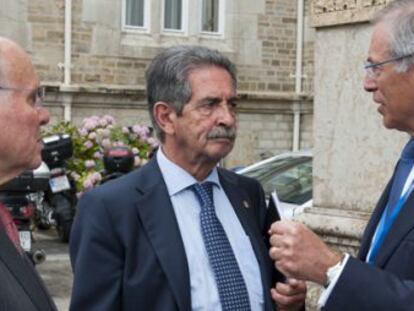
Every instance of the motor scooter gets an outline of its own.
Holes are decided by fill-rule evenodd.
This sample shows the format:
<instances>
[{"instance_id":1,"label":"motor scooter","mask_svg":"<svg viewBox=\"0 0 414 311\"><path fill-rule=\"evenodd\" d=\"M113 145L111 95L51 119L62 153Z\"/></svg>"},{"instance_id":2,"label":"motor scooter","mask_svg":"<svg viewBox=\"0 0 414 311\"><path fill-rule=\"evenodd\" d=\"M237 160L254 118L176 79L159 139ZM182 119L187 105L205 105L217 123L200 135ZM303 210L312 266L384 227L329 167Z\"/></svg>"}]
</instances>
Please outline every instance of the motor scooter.
<instances>
[{"instance_id":1,"label":"motor scooter","mask_svg":"<svg viewBox=\"0 0 414 311\"><path fill-rule=\"evenodd\" d=\"M73 152L72 141L70 135L66 134L57 134L43 138L44 147L42 151L42 159L48 166L50 170L50 177L48 187L44 193L44 198L41 206L43 209L43 227L54 224L56 227L59 237L62 242L68 242L70 237L70 232L75 214L75 210L77 201L75 185L66 170L66 161L72 156Z\"/></svg>"},{"instance_id":2,"label":"motor scooter","mask_svg":"<svg viewBox=\"0 0 414 311\"><path fill-rule=\"evenodd\" d=\"M134 155L130 148L126 147L119 146L117 147L112 147L107 150L104 154L103 158L104 168L103 177L100 184L102 184L108 181L119 177L133 170L134 168Z\"/></svg>"},{"instance_id":3,"label":"motor scooter","mask_svg":"<svg viewBox=\"0 0 414 311\"><path fill-rule=\"evenodd\" d=\"M48 188L49 170L43 162L40 167L35 170L28 170L4 184L0 186L0 201L8 209L19 232L20 243L22 248L34 264L38 264L42 262L46 259L46 253L41 249L33 249L33 245L34 241L32 231L34 224L34 217L38 202L42 200L43 196L43 192Z\"/></svg>"}]
</instances>

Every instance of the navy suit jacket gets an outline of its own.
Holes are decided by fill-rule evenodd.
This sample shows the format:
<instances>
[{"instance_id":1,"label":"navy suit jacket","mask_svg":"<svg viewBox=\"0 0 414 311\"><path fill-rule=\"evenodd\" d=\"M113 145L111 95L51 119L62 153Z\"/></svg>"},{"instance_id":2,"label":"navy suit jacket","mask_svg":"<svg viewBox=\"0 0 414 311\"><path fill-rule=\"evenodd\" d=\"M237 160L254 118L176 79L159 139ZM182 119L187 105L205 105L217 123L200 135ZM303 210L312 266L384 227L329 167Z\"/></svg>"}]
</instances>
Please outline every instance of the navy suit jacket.
<instances>
[{"instance_id":1,"label":"navy suit jacket","mask_svg":"<svg viewBox=\"0 0 414 311\"><path fill-rule=\"evenodd\" d=\"M54 311L56 308L40 278L29 259L25 256L20 255L13 244L9 239L3 228L0 228L0 311Z\"/></svg>"},{"instance_id":2,"label":"navy suit jacket","mask_svg":"<svg viewBox=\"0 0 414 311\"><path fill-rule=\"evenodd\" d=\"M330 297L324 310L335 311L351 310L378 311L414 311L414 193L410 194L403 208L396 219L378 252L374 265L365 263L366 258L373 235L386 205L394 176L393 176L383 193L364 232L359 253L357 259L351 257L344 269Z\"/></svg>"},{"instance_id":3,"label":"navy suit jacket","mask_svg":"<svg viewBox=\"0 0 414 311\"><path fill-rule=\"evenodd\" d=\"M191 310L191 297L189 272L183 243L168 192L155 158L142 168L84 194L79 203L77 216L73 225L70 246L71 261L74 272L74 282L71 305L72 311L139 310L156 310L163 311L174 310L187 311ZM269 256L267 245L268 237L267 232L268 224L275 219L268 219L263 190L257 181L219 168L220 181L246 233L249 237L260 267L265 299L265 310L275 310L269 292L274 282L282 280L282 276L275 271ZM249 207L245 208L245 201Z\"/></svg>"}]
</instances>

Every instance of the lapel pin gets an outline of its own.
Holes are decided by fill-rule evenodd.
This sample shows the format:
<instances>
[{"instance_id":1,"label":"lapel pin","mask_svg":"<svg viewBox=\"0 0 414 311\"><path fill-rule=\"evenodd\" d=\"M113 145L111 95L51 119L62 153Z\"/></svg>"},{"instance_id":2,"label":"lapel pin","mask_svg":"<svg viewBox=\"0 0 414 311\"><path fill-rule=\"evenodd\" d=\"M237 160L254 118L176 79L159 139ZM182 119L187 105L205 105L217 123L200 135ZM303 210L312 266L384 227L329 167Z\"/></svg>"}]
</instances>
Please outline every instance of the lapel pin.
<instances>
[{"instance_id":1,"label":"lapel pin","mask_svg":"<svg viewBox=\"0 0 414 311\"><path fill-rule=\"evenodd\" d=\"M249 208L249 206L248 202L244 200L243 202L243 206L246 208Z\"/></svg>"}]
</instances>

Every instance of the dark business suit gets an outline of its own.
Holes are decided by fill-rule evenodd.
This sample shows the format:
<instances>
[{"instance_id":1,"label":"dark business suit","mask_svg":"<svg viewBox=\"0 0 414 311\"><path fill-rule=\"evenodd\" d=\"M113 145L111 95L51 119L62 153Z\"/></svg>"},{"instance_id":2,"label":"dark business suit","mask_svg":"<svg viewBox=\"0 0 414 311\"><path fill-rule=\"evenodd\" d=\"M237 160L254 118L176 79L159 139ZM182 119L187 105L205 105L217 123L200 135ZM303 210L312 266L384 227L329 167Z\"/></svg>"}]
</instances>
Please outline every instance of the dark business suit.
<instances>
[{"instance_id":1,"label":"dark business suit","mask_svg":"<svg viewBox=\"0 0 414 311\"><path fill-rule=\"evenodd\" d=\"M0 311L43 311L56 310L53 302L49 296L40 278L28 258L19 254L3 229L4 228L0 228Z\"/></svg>"},{"instance_id":2,"label":"dark business suit","mask_svg":"<svg viewBox=\"0 0 414 311\"><path fill-rule=\"evenodd\" d=\"M186 311L191 310L191 302L190 279L185 252L178 225L167 190L155 157L146 166L117 180L106 184L84 195L79 203L77 216L72 229L70 252L75 275L71 306L72 311L85 310L157 310L162 311L175 310ZM257 181L219 169L220 181L246 233L250 238L255 253L259 263L264 290L265 310L274 310L269 290L276 280L282 278L274 269L266 248L268 223L263 191Z\"/></svg>"},{"instance_id":3,"label":"dark business suit","mask_svg":"<svg viewBox=\"0 0 414 311\"><path fill-rule=\"evenodd\" d=\"M414 192L410 194L406 202L395 221L378 252L374 265L364 263L367 256L372 238L387 203L392 183L392 179L384 191L364 232L358 257L360 260L350 258L331 295L324 310L341 311L345 310L384 311L414 311Z\"/></svg>"}]
</instances>

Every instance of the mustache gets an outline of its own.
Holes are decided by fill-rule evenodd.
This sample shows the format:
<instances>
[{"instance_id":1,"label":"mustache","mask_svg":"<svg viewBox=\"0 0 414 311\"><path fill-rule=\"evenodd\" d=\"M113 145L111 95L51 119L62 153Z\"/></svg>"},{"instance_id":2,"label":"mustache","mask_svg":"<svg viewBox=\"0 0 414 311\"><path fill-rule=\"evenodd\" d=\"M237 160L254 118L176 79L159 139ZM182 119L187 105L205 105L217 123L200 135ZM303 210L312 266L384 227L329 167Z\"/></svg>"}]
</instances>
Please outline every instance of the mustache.
<instances>
[{"instance_id":1,"label":"mustache","mask_svg":"<svg viewBox=\"0 0 414 311\"><path fill-rule=\"evenodd\" d=\"M230 128L222 126L221 126L213 128L208 134L206 138L211 139L224 138L234 140L236 137L236 129L233 127Z\"/></svg>"}]
</instances>

